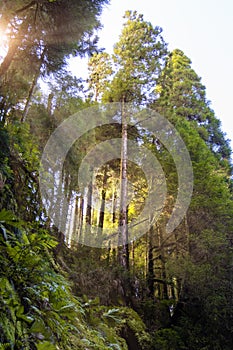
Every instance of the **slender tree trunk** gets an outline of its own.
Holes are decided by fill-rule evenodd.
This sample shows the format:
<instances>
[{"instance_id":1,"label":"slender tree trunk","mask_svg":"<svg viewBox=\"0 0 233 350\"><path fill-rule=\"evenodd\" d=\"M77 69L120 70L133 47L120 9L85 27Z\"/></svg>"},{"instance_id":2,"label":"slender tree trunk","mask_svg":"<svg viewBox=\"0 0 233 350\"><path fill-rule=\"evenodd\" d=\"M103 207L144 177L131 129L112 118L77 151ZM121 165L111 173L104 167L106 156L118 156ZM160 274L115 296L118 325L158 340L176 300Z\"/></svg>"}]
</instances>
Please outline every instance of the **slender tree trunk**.
<instances>
[{"instance_id":1,"label":"slender tree trunk","mask_svg":"<svg viewBox=\"0 0 233 350\"><path fill-rule=\"evenodd\" d=\"M122 137L121 160L121 170L120 181L121 179L120 188L120 208L119 231L119 235L118 246L119 244L118 253L118 260L121 266L122 266L126 269L129 269L129 258L128 241L127 218L127 122L124 101L123 97L122 108Z\"/></svg>"},{"instance_id":2,"label":"slender tree trunk","mask_svg":"<svg viewBox=\"0 0 233 350\"><path fill-rule=\"evenodd\" d=\"M3 61L0 66L0 80L6 74L9 68L17 53L19 47L22 42L23 38L23 33L26 33L28 30L28 24L26 23L27 17L21 25L15 38L11 39L11 40L9 43L9 48L7 53Z\"/></svg>"},{"instance_id":3,"label":"slender tree trunk","mask_svg":"<svg viewBox=\"0 0 233 350\"><path fill-rule=\"evenodd\" d=\"M14 38L14 43L12 43L10 44L8 52L0 66L0 78L1 78L5 75L11 64L18 49L19 40L15 39Z\"/></svg>"},{"instance_id":4,"label":"slender tree trunk","mask_svg":"<svg viewBox=\"0 0 233 350\"><path fill-rule=\"evenodd\" d=\"M101 202L99 218L98 226L99 230L97 230L101 233L103 231L104 223L105 208L106 190L107 181L108 177L107 172L107 166L105 166L104 171L102 187L101 196Z\"/></svg>"},{"instance_id":5,"label":"slender tree trunk","mask_svg":"<svg viewBox=\"0 0 233 350\"><path fill-rule=\"evenodd\" d=\"M160 226L161 227L158 227L159 245L160 252L161 270L161 280L163 281L162 284L162 298L164 299L168 299L168 290L167 281L166 264L165 266L166 259L163 244L164 238L165 236L163 231L164 229L164 223L162 222Z\"/></svg>"},{"instance_id":6,"label":"slender tree trunk","mask_svg":"<svg viewBox=\"0 0 233 350\"><path fill-rule=\"evenodd\" d=\"M64 186L64 182L67 180L61 175L63 174L58 174L58 184L54 184L54 187L57 186L56 194L54 196L54 200L56 201L54 210L56 219L55 222L56 222L58 226L58 230L57 234L58 244L56 248L56 253L58 254L65 241L65 236L67 223L68 207L68 198L65 202ZM55 171L54 178L56 178L56 173Z\"/></svg>"},{"instance_id":7,"label":"slender tree trunk","mask_svg":"<svg viewBox=\"0 0 233 350\"><path fill-rule=\"evenodd\" d=\"M45 48L44 48L40 58L39 61L39 65L37 70L35 74L34 75L31 85L29 90L27 99L23 112L21 119L21 122L24 122L26 119L28 112L31 100L37 83L38 79L40 75L40 69L42 64L44 60L45 50Z\"/></svg>"},{"instance_id":8,"label":"slender tree trunk","mask_svg":"<svg viewBox=\"0 0 233 350\"><path fill-rule=\"evenodd\" d=\"M116 188L114 188L112 199L112 223L114 224L116 221L116 207L117 195Z\"/></svg>"},{"instance_id":9,"label":"slender tree trunk","mask_svg":"<svg viewBox=\"0 0 233 350\"><path fill-rule=\"evenodd\" d=\"M73 243L73 233L75 214L75 204L74 199L72 193L70 196L69 194L68 211L67 224L67 228L65 236L65 240L68 247L71 248L71 247Z\"/></svg>"},{"instance_id":10,"label":"slender tree trunk","mask_svg":"<svg viewBox=\"0 0 233 350\"><path fill-rule=\"evenodd\" d=\"M91 225L92 213L92 191L93 193L92 188L92 182L88 185L87 194L87 201L86 218L86 223L89 225Z\"/></svg>"},{"instance_id":11,"label":"slender tree trunk","mask_svg":"<svg viewBox=\"0 0 233 350\"><path fill-rule=\"evenodd\" d=\"M82 195L80 198L80 201L79 213L78 230L78 242L80 243L82 239L82 235L83 231L82 233L83 226L84 210L84 199Z\"/></svg>"},{"instance_id":12,"label":"slender tree trunk","mask_svg":"<svg viewBox=\"0 0 233 350\"><path fill-rule=\"evenodd\" d=\"M55 207L54 214L55 212L55 222L59 223L58 224L58 230L61 231L62 231L62 227L64 227L64 225L62 225L63 218L62 214L63 206L63 199L62 201L63 195L63 183L62 174L59 174L56 170L54 174L54 179L56 179L54 183L54 187L53 194L54 202L52 205L56 206Z\"/></svg>"},{"instance_id":13,"label":"slender tree trunk","mask_svg":"<svg viewBox=\"0 0 233 350\"><path fill-rule=\"evenodd\" d=\"M151 226L148 233L148 260L147 258L148 265L147 284L148 285L149 295L152 298L154 298L155 293L154 282L155 278L154 269L154 259L153 250L154 248L153 243L153 239L154 231L153 226Z\"/></svg>"},{"instance_id":14,"label":"slender tree trunk","mask_svg":"<svg viewBox=\"0 0 233 350\"><path fill-rule=\"evenodd\" d=\"M131 250L131 255L132 257L131 260L132 258L131 263L132 275L135 276L135 243L133 240L131 246L132 247Z\"/></svg>"},{"instance_id":15,"label":"slender tree trunk","mask_svg":"<svg viewBox=\"0 0 233 350\"><path fill-rule=\"evenodd\" d=\"M163 288L163 299L169 300L168 299L168 290L167 279L167 275L166 270L164 256L162 259L162 272Z\"/></svg>"},{"instance_id":16,"label":"slender tree trunk","mask_svg":"<svg viewBox=\"0 0 233 350\"><path fill-rule=\"evenodd\" d=\"M72 248L76 248L77 244L78 228L79 212L79 198L76 193L75 202L74 219L73 225L72 240L71 245L72 243Z\"/></svg>"},{"instance_id":17,"label":"slender tree trunk","mask_svg":"<svg viewBox=\"0 0 233 350\"><path fill-rule=\"evenodd\" d=\"M21 122L25 122L28 112L30 104L33 94L35 87L37 83L39 77L39 73L37 71L33 78L29 91L26 102L21 119Z\"/></svg>"},{"instance_id":18,"label":"slender tree trunk","mask_svg":"<svg viewBox=\"0 0 233 350\"><path fill-rule=\"evenodd\" d=\"M68 193L69 189L69 176L65 174L62 181L63 181L62 188L62 198L64 199L62 203L61 204L61 232L64 233L66 232L67 226L67 220L69 208L70 198L70 193L66 194L66 190Z\"/></svg>"}]
</instances>

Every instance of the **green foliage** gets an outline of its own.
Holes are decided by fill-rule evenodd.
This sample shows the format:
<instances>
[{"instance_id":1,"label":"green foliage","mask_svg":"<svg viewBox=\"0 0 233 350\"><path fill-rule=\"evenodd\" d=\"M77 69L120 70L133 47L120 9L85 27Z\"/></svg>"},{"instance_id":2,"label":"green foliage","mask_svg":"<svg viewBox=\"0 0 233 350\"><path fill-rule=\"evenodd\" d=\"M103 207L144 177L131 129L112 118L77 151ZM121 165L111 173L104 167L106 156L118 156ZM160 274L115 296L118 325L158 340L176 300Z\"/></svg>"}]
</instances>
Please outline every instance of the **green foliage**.
<instances>
[{"instance_id":1,"label":"green foliage","mask_svg":"<svg viewBox=\"0 0 233 350\"><path fill-rule=\"evenodd\" d=\"M48 250L55 247L56 243L48 234L46 231L35 226L26 225L20 224L21 228L20 235L15 235L12 225L19 228L19 222L14 222L15 216L10 213L5 211L1 211L0 216L2 224L1 249L1 299L1 343L10 343L16 349L21 349L25 343L25 350L38 343L39 339L43 339L51 343L61 338L64 345L68 344L68 333L71 329L69 324L71 319L81 314L81 308L79 304L71 295L67 284L63 277L59 275L55 272L50 264L51 256ZM5 229L5 235L3 231L3 226Z\"/></svg>"},{"instance_id":2,"label":"green foliage","mask_svg":"<svg viewBox=\"0 0 233 350\"><path fill-rule=\"evenodd\" d=\"M40 205L38 186L37 172L39 165L39 152L37 147L31 134L29 125L25 122L24 124L16 122L15 124L10 124L6 127L9 137L9 146L10 150L8 163L11 171L6 178L5 185L3 189L3 195L2 206L18 213L16 214L25 220L34 221L38 216L41 208Z\"/></svg>"},{"instance_id":3,"label":"green foliage","mask_svg":"<svg viewBox=\"0 0 233 350\"><path fill-rule=\"evenodd\" d=\"M126 328L130 329L135 337L140 349L145 350L151 347L151 339L150 335L146 331L145 325L144 324L139 316L132 310L128 309L125 313L123 309L124 320L124 324L128 327Z\"/></svg>"},{"instance_id":4,"label":"green foliage","mask_svg":"<svg viewBox=\"0 0 233 350\"><path fill-rule=\"evenodd\" d=\"M40 342L42 343L38 343L36 347L37 347L37 350L55 350L58 348L56 347L52 344L49 342Z\"/></svg>"},{"instance_id":5,"label":"green foliage","mask_svg":"<svg viewBox=\"0 0 233 350\"><path fill-rule=\"evenodd\" d=\"M105 313L103 314L103 318L104 317L117 323L120 323L121 321L117 316L119 313L119 309L110 309Z\"/></svg>"},{"instance_id":6,"label":"green foliage","mask_svg":"<svg viewBox=\"0 0 233 350\"><path fill-rule=\"evenodd\" d=\"M103 95L103 101L106 102L118 101L132 102L140 104L148 101L155 85L157 77L161 69L163 59L167 52L167 48L162 36L162 29L158 27L153 27L151 23L144 20L143 15L139 14L135 11L126 11L125 16L125 23L119 40L114 46L114 53L112 57L116 70L110 82L105 87L105 91ZM106 66L110 58L106 56L105 61ZM106 68L104 72L109 72Z\"/></svg>"},{"instance_id":7,"label":"green foliage","mask_svg":"<svg viewBox=\"0 0 233 350\"><path fill-rule=\"evenodd\" d=\"M179 335L179 333L172 329L169 328L165 328L155 332L153 339L153 345L152 349L157 350L183 350L187 349L184 345Z\"/></svg>"},{"instance_id":8,"label":"green foliage","mask_svg":"<svg viewBox=\"0 0 233 350\"><path fill-rule=\"evenodd\" d=\"M181 50L177 49L170 53L166 59L166 63L158 79L158 83L155 89L157 96L153 104L154 108L160 113L168 118L172 122L176 124L179 119L185 119L191 122L190 125L193 125L198 130L199 134L213 152L220 158L230 159L231 150L229 144L229 140L226 140L224 134L221 129L221 122L215 115L213 111L210 107L210 103L206 97L206 87L201 83L201 79L191 67L191 61Z\"/></svg>"},{"instance_id":9,"label":"green foliage","mask_svg":"<svg viewBox=\"0 0 233 350\"><path fill-rule=\"evenodd\" d=\"M113 73L112 64L110 57L110 55L104 52L102 53L94 54L90 59L88 63L89 76L88 80L89 84L89 89L93 91L95 101L98 101L99 98L106 89L109 83L110 78Z\"/></svg>"},{"instance_id":10,"label":"green foliage","mask_svg":"<svg viewBox=\"0 0 233 350\"><path fill-rule=\"evenodd\" d=\"M27 114L27 109L32 97L34 89L39 77L49 75L63 69L67 66L67 61L70 56L83 56L97 51L97 47L98 37L93 33L100 25L98 18L104 4L108 3L108 0L98 0L94 1L86 0L78 1L74 0L64 1L26 1L22 0L13 2L7 1L0 5L0 15L3 26L2 31L6 30L8 51L0 66L1 88L0 111L1 111L0 120L4 123L7 121L18 120L24 121Z\"/></svg>"},{"instance_id":11,"label":"green foliage","mask_svg":"<svg viewBox=\"0 0 233 350\"><path fill-rule=\"evenodd\" d=\"M94 302L95 306L91 307L88 306L88 322L101 332L109 343L110 348L117 349L128 349L127 344L129 347L129 342L132 342L137 345L141 349L149 349L151 345L151 339L150 335L146 331L146 327L142 320L137 313L133 310L129 308L125 307L113 308L109 308L105 306L99 306Z\"/></svg>"},{"instance_id":12,"label":"green foliage","mask_svg":"<svg viewBox=\"0 0 233 350\"><path fill-rule=\"evenodd\" d=\"M75 347L79 349L127 349L126 343L119 335L119 330L126 322L124 318L129 316L128 326L133 329L137 338L148 338L141 320L133 311L127 310L100 308L98 300L88 300L81 306L80 302L71 294L69 286L64 277L55 272L56 264L54 260L51 266L52 257L50 250L56 246L56 242L50 237L46 231L35 225L26 224L16 219L15 215L3 209L0 213L1 231L0 241L1 249L0 288L0 304L1 308L0 317L0 327L1 333L0 340L2 349L49 349L71 349ZM13 227L20 228L20 234L15 235ZM133 318L137 318L136 324Z\"/></svg>"}]
</instances>

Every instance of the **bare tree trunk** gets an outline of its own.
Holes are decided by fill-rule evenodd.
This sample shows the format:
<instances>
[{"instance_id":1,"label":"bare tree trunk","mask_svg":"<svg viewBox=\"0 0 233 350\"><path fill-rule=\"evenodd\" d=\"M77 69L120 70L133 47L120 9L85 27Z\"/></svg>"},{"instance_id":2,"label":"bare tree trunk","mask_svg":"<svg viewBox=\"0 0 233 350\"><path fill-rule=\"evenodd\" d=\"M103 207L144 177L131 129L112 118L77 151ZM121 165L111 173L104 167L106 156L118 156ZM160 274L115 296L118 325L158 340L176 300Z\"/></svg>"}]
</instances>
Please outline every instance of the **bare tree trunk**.
<instances>
[{"instance_id":1,"label":"bare tree trunk","mask_svg":"<svg viewBox=\"0 0 233 350\"><path fill-rule=\"evenodd\" d=\"M8 52L0 66L0 78L1 78L5 75L11 64L13 60L18 48L19 40L15 39L14 38L15 42L10 44Z\"/></svg>"},{"instance_id":2,"label":"bare tree trunk","mask_svg":"<svg viewBox=\"0 0 233 350\"><path fill-rule=\"evenodd\" d=\"M79 212L79 198L76 193L75 202L75 206L73 222L73 228L72 237L71 246L72 248L76 248L77 244L78 228Z\"/></svg>"},{"instance_id":3,"label":"bare tree trunk","mask_svg":"<svg viewBox=\"0 0 233 350\"><path fill-rule=\"evenodd\" d=\"M92 191L93 193L92 188L92 182L90 182L89 186L88 184L87 197L87 201L86 218L86 223L89 225L91 225L92 213Z\"/></svg>"},{"instance_id":4,"label":"bare tree trunk","mask_svg":"<svg viewBox=\"0 0 233 350\"><path fill-rule=\"evenodd\" d=\"M26 102L21 119L21 122L25 122L28 112L30 104L33 94L35 87L36 86L39 75L39 73L36 73L33 78L29 91Z\"/></svg>"},{"instance_id":5,"label":"bare tree trunk","mask_svg":"<svg viewBox=\"0 0 233 350\"><path fill-rule=\"evenodd\" d=\"M112 223L114 224L116 221L116 205L117 195L116 188L114 188L112 199Z\"/></svg>"},{"instance_id":6,"label":"bare tree trunk","mask_svg":"<svg viewBox=\"0 0 233 350\"><path fill-rule=\"evenodd\" d=\"M101 196L101 202L99 218L98 226L99 230L97 230L101 233L103 230L104 222L105 208L106 190L107 181L108 177L107 172L107 166L105 166L104 171L102 187Z\"/></svg>"},{"instance_id":7,"label":"bare tree trunk","mask_svg":"<svg viewBox=\"0 0 233 350\"><path fill-rule=\"evenodd\" d=\"M80 244L82 237L83 222L84 212L84 199L82 195L80 198L80 201L79 213L78 228L78 241Z\"/></svg>"},{"instance_id":8,"label":"bare tree trunk","mask_svg":"<svg viewBox=\"0 0 233 350\"><path fill-rule=\"evenodd\" d=\"M70 195L69 196L68 212L67 221L67 227L65 236L65 240L68 247L71 248L73 243L73 234L75 215L75 200L72 194Z\"/></svg>"},{"instance_id":9,"label":"bare tree trunk","mask_svg":"<svg viewBox=\"0 0 233 350\"><path fill-rule=\"evenodd\" d=\"M23 33L26 33L28 30L28 23L26 23L27 17L22 24L21 24L17 34L16 35L14 39L13 37L9 43L9 48L7 53L3 61L0 66L0 79L6 74L9 68L17 53L19 47L22 42L24 35L23 37Z\"/></svg>"},{"instance_id":10,"label":"bare tree trunk","mask_svg":"<svg viewBox=\"0 0 233 350\"><path fill-rule=\"evenodd\" d=\"M131 246L132 247L131 250L131 255L132 257L131 260L132 258L131 263L132 275L135 276L135 243L136 242L132 241Z\"/></svg>"},{"instance_id":11,"label":"bare tree trunk","mask_svg":"<svg viewBox=\"0 0 233 350\"><path fill-rule=\"evenodd\" d=\"M162 289L162 298L164 299L168 299L168 290L167 281L166 264L165 266L166 259L163 245L164 241L164 236L165 238L164 231L164 222L162 222L160 226L161 227L158 227L159 245L160 252L161 270Z\"/></svg>"},{"instance_id":12,"label":"bare tree trunk","mask_svg":"<svg viewBox=\"0 0 233 350\"><path fill-rule=\"evenodd\" d=\"M149 291L149 295L152 299L154 297L155 293L154 282L155 278L154 269L154 258L153 251L154 247L153 242L154 229L153 226L151 226L148 233L148 260L147 258L148 266L147 279L147 283Z\"/></svg>"},{"instance_id":13,"label":"bare tree trunk","mask_svg":"<svg viewBox=\"0 0 233 350\"><path fill-rule=\"evenodd\" d=\"M120 188L120 214L119 223L118 254L118 260L121 266L125 268L125 269L129 269L129 258L128 241L127 218L127 122L125 110L124 99L123 97L122 108L122 137L121 160L121 169L120 181L121 179Z\"/></svg>"},{"instance_id":14,"label":"bare tree trunk","mask_svg":"<svg viewBox=\"0 0 233 350\"><path fill-rule=\"evenodd\" d=\"M28 112L31 100L37 83L38 79L40 75L40 69L44 59L45 49L46 48L44 48L40 58L39 61L39 66L35 74L34 75L31 85L29 90L27 99L23 112L21 119L21 122L24 122L26 119Z\"/></svg>"}]
</instances>

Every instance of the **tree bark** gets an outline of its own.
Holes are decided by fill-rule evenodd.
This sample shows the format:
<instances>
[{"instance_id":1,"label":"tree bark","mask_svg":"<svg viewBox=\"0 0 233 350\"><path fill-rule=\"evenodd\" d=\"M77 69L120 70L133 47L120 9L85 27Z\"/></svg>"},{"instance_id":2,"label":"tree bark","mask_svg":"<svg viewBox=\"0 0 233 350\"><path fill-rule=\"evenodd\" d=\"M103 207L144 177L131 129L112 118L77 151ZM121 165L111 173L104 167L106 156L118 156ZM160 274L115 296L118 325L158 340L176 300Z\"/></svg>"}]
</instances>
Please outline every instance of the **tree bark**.
<instances>
[{"instance_id":1,"label":"tree bark","mask_svg":"<svg viewBox=\"0 0 233 350\"><path fill-rule=\"evenodd\" d=\"M87 195L87 201L86 218L86 223L89 225L91 225L92 213L92 191L93 193L92 188L92 182L90 182L88 186Z\"/></svg>"},{"instance_id":2,"label":"tree bark","mask_svg":"<svg viewBox=\"0 0 233 350\"><path fill-rule=\"evenodd\" d=\"M112 223L114 224L116 221L116 205L117 195L116 188L114 188L112 199Z\"/></svg>"},{"instance_id":3,"label":"tree bark","mask_svg":"<svg viewBox=\"0 0 233 350\"><path fill-rule=\"evenodd\" d=\"M106 192L107 178L108 180L107 170L107 166L105 166L104 171L102 187L101 196L101 202L99 218L98 227L100 230L100 232L102 232L104 224L105 206Z\"/></svg>"},{"instance_id":4,"label":"tree bark","mask_svg":"<svg viewBox=\"0 0 233 350\"><path fill-rule=\"evenodd\" d=\"M154 269L154 263L153 248L154 250L153 243L153 237L154 231L153 226L151 226L148 233L148 260L147 258L148 263L147 282L149 292L149 296L152 298L154 297L155 293L154 282L155 278Z\"/></svg>"},{"instance_id":5,"label":"tree bark","mask_svg":"<svg viewBox=\"0 0 233 350\"><path fill-rule=\"evenodd\" d=\"M20 42L16 39L15 38L15 42L10 45L8 52L0 66L0 78L1 78L5 75L11 64L17 51L18 47L18 42Z\"/></svg>"},{"instance_id":6,"label":"tree bark","mask_svg":"<svg viewBox=\"0 0 233 350\"><path fill-rule=\"evenodd\" d=\"M40 75L40 69L44 59L45 52L45 48L44 48L40 58L39 61L39 65L35 74L34 75L31 85L29 90L27 99L23 112L21 119L21 122L24 122L26 119L28 112L31 100L37 83L38 79Z\"/></svg>"},{"instance_id":7,"label":"tree bark","mask_svg":"<svg viewBox=\"0 0 233 350\"><path fill-rule=\"evenodd\" d=\"M122 135L121 158L121 169L120 181L121 179L120 188L120 210L118 246L119 244L118 253L118 260L121 266L125 268L125 269L129 269L129 259L128 240L127 217L127 122L124 101L125 100L123 97L122 108Z\"/></svg>"},{"instance_id":8,"label":"tree bark","mask_svg":"<svg viewBox=\"0 0 233 350\"><path fill-rule=\"evenodd\" d=\"M82 237L82 233L83 223L84 213L83 215L84 211L84 199L82 195L80 198L80 201L79 213L78 226L78 241L80 244Z\"/></svg>"},{"instance_id":9,"label":"tree bark","mask_svg":"<svg viewBox=\"0 0 233 350\"><path fill-rule=\"evenodd\" d=\"M23 38L23 34L21 33L25 32L26 33L28 28L28 24L26 22L26 18L23 23L20 26L17 33L15 38L12 38L9 44L9 48L7 53L3 61L0 66L0 80L6 74L11 64L14 59L18 49L21 43ZM22 27L27 26L24 28Z\"/></svg>"}]
</instances>

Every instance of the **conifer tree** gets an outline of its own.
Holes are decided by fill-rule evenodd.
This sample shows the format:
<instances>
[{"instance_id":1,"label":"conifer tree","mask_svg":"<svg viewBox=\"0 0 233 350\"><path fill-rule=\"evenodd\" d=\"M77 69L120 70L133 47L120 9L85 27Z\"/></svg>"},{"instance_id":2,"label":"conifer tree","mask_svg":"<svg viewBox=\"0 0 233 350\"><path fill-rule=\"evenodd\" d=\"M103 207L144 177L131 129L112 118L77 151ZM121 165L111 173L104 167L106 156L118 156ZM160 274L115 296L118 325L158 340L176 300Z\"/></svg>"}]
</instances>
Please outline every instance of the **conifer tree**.
<instances>
[{"instance_id":1,"label":"conifer tree","mask_svg":"<svg viewBox=\"0 0 233 350\"><path fill-rule=\"evenodd\" d=\"M177 121L177 118L184 118L194 124L200 135L205 141L212 151L220 158L230 160L231 151L229 145L229 143L221 129L221 122L215 115L206 96L206 88L202 83L200 78L191 66L191 61L180 49L176 49L167 56L165 66L160 75L155 90L157 97L152 105L157 111L168 118L173 123Z\"/></svg>"}]
</instances>

